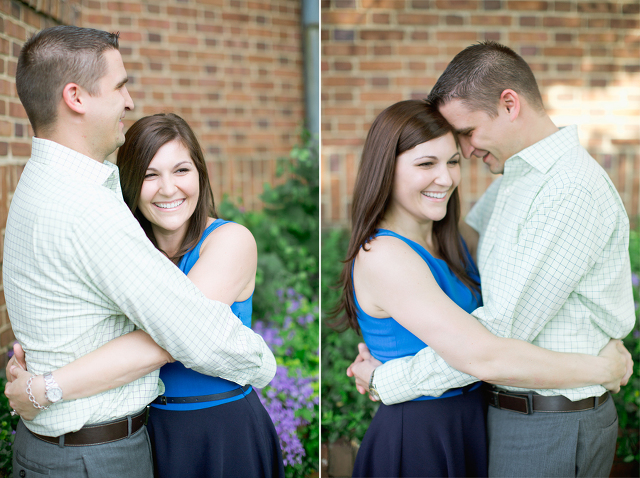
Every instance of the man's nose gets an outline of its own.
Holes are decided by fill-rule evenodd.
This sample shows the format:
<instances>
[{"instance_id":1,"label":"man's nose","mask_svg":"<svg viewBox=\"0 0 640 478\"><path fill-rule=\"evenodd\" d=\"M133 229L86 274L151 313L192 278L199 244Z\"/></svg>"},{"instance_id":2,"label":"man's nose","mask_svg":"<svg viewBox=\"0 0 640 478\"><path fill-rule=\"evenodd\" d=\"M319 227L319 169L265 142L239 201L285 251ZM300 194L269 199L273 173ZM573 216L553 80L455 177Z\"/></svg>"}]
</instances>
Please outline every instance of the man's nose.
<instances>
[{"instance_id":1,"label":"man's nose","mask_svg":"<svg viewBox=\"0 0 640 478\"><path fill-rule=\"evenodd\" d=\"M471 155L475 148L472 146L468 138L464 138L463 136L459 137L459 141L462 154L466 159L470 159Z\"/></svg>"},{"instance_id":2,"label":"man's nose","mask_svg":"<svg viewBox=\"0 0 640 478\"><path fill-rule=\"evenodd\" d=\"M128 111L134 109L134 104L132 99L125 85L123 88L122 93L125 100L125 109Z\"/></svg>"}]
</instances>

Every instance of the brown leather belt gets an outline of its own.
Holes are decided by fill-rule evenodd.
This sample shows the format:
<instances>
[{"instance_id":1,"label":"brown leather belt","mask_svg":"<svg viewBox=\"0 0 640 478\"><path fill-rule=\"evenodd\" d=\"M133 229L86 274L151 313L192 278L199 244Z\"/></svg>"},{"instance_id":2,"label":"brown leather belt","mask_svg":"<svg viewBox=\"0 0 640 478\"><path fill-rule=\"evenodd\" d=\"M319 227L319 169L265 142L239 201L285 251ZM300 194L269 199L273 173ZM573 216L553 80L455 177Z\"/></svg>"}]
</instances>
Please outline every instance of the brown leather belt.
<instances>
[{"instance_id":1,"label":"brown leather belt","mask_svg":"<svg viewBox=\"0 0 640 478\"><path fill-rule=\"evenodd\" d=\"M601 397L591 397L574 402L563 396L543 396L535 393L523 394L501 391L493 389L485 388L485 396L489 404L495 408L508 410L524 414L530 414L534 412L545 412L550 413L583 411L596 408L604 403L609 397L609 392L605 392Z\"/></svg>"},{"instance_id":2,"label":"brown leather belt","mask_svg":"<svg viewBox=\"0 0 640 478\"><path fill-rule=\"evenodd\" d=\"M54 437L39 435L31 432L34 436L46 442L62 446L83 446L96 445L113 442L126 438L137 432L146 423L147 413L147 407L143 411L136 415L127 417L116 421L104 424L90 425L86 425L76 432L72 432L58 437Z\"/></svg>"}]
</instances>

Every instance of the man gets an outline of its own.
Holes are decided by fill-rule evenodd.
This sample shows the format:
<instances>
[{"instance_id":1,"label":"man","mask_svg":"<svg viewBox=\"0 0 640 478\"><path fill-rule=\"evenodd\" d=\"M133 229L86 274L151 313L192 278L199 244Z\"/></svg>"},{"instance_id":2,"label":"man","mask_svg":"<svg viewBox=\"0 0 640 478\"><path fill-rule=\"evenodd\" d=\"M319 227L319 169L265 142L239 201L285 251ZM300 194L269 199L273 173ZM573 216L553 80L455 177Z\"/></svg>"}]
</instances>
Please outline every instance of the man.
<instances>
[{"instance_id":1,"label":"man","mask_svg":"<svg viewBox=\"0 0 640 478\"><path fill-rule=\"evenodd\" d=\"M4 284L8 310L14 331L27 354L29 371L36 375L28 386L44 383L49 403L34 403L38 407L51 406L33 421L19 424L14 447L14 474L24 476L34 472L57 476L153 477L150 447L144 423L144 408L160 393L157 370L129 384L89 398L67 401L50 372L138 327L174 357L195 370L243 384L266 385L275 374L275 360L262 338L241 324L226 305L208 300L164 255L154 248L122 199L117 168L104 159L124 142L122 117L135 106L126 88L127 76L118 47L118 35L100 31L60 25L37 33L22 47L16 73L16 88L35 132L31 154L13 198L7 224L4 253Z\"/></svg>"},{"instance_id":2,"label":"man","mask_svg":"<svg viewBox=\"0 0 640 478\"><path fill-rule=\"evenodd\" d=\"M481 158L494 174L504 174L492 184L465 220L475 231L484 305L472 314L495 335L520 339L555 351L597 354L610 339L626 336L635 324L628 251L629 222L617 192L604 171L579 144L575 125L558 129L545 112L535 78L525 61L510 49L491 41L468 47L452 60L428 97L457 132L463 156ZM599 385L575 389L553 390L524 390L506 386L488 392L489 476L609 476L617 434L617 414L607 391ZM428 347L415 356L388 362L372 371L378 363L361 344L360 354L347 373L356 376L360 392L370 387L387 404L400 403L424 395L440 395L446 389L462 386L476 380L450 367Z\"/></svg>"}]
</instances>

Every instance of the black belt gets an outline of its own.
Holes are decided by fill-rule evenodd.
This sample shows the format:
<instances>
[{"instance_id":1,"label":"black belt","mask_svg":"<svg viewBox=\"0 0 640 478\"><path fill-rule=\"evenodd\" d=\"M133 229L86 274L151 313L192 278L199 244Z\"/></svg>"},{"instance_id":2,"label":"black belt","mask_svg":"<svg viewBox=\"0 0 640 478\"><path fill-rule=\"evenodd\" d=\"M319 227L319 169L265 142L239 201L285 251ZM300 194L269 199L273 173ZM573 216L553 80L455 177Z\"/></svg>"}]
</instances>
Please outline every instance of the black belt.
<instances>
[{"instance_id":1,"label":"black belt","mask_svg":"<svg viewBox=\"0 0 640 478\"><path fill-rule=\"evenodd\" d=\"M530 414L534 412L545 412L549 413L558 412L570 412L591 410L603 404L609 397L609 392L605 392L601 397L591 397L574 402L563 396L544 396L534 393L525 394L502 391L494 389L485 388L485 396L489 404L494 407L500 409L504 409L524 414Z\"/></svg>"},{"instance_id":2,"label":"black belt","mask_svg":"<svg viewBox=\"0 0 640 478\"><path fill-rule=\"evenodd\" d=\"M35 437L46 442L63 446L82 446L103 444L117 441L128 437L140 430L146 422L147 416L147 407L143 411L134 416L126 417L116 421L104 424L86 425L77 431L56 437L44 436L31 432Z\"/></svg>"},{"instance_id":3,"label":"black belt","mask_svg":"<svg viewBox=\"0 0 640 478\"><path fill-rule=\"evenodd\" d=\"M215 401L241 395L250 389L251 385L245 385L245 386L226 392L202 396L182 397L168 397L163 395L159 396L151 403L163 405L172 404L186 404L206 402Z\"/></svg>"}]
</instances>

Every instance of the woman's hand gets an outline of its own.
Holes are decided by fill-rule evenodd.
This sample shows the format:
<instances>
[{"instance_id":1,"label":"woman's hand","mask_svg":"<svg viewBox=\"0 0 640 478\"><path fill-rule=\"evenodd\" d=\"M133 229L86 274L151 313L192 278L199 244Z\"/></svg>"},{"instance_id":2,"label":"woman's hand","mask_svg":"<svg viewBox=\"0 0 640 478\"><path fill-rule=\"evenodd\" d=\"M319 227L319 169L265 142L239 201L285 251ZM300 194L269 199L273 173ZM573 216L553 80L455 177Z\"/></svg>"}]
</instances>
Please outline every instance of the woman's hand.
<instances>
[{"instance_id":1,"label":"woman's hand","mask_svg":"<svg viewBox=\"0 0 640 478\"><path fill-rule=\"evenodd\" d=\"M376 368L382 364L382 363L373 357L367 347L364 343L359 343L358 346L359 353L355 360L347 369L347 375L350 377L354 377L357 390L360 394L364 394L368 392L371 375Z\"/></svg>"},{"instance_id":2,"label":"woman's hand","mask_svg":"<svg viewBox=\"0 0 640 478\"><path fill-rule=\"evenodd\" d=\"M27 370L26 360L24 351L19 343L16 342L13 347L14 354L8 362L6 369L6 376L8 381L10 382L13 380L13 376L11 373L11 367L18 366L24 370Z\"/></svg>"},{"instance_id":3,"label":"woman's hand","mask_svg":"<svg viewBox=\"0 0 640 478\"><path fill-rule=\"evenodd\" d=\"M611 339L607 345L600 352L599 357L607 360L607 370L609 370L611 379L601 384L612 392L617 393L622 385L626 385L633 371L633 360L631 355L620 340Z\"/></svg>"},{"instance_id":4,"label":"woman's hand","mask_svg":"<svg viewBox=\"0 0 640 478\"><path fill-rule=\"evenodd\" d=\"M9 400L9 405L25 420L32 420L39 414L41 410L34 407L30 401L26 391L28 379L33 375L18 365L14 365L8 372L7 377L8 381L5 387L5 394ZM36 376L32 382L32 392L40 405L47 406L48 402L44 396L44 379L40 376Z\"/></svg>"}]
</instances>

